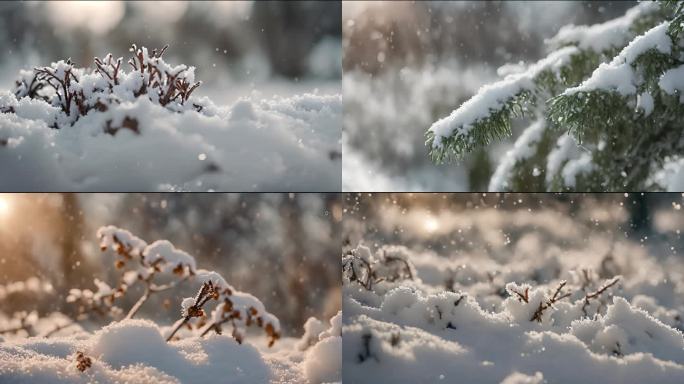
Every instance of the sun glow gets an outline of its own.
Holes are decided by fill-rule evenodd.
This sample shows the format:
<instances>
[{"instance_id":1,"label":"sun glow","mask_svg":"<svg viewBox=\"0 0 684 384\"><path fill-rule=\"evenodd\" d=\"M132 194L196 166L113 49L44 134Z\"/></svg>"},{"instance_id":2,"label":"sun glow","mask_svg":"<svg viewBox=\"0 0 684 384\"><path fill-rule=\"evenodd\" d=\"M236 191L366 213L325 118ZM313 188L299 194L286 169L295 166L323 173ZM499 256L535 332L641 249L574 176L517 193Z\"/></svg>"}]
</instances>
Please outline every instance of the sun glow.
<instances>
[{"instance_id":1,"label":"sun glow","mask_svg":"<svg viewBox=\"0 0 684 384\"><path fill-rule=\"evenodd\" d=\"M439 223L436 218L432 217L433 216L428 216L423 223L425 231L429 233L433 233L439 229Z\"/></svg>"},{"instance_id":2,"label":"sun glow","mask_svg":"<svg viewBox=\"0 0 684 384\"><path fill-rule=\"evenodd\" d=\"M10 213L11 209L11 204L10 199L7 195L0 194L0 217L5 217Z\"/></svg>"}]
</instances>

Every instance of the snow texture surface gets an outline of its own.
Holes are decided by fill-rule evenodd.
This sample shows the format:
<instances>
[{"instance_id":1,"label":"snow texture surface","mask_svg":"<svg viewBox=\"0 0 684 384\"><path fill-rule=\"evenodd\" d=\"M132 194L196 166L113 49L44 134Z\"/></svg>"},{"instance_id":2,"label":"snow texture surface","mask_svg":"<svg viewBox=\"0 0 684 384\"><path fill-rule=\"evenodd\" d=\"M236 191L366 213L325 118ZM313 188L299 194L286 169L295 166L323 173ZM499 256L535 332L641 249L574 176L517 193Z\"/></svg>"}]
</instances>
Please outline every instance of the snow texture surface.
<instances>
[{"instance_id":1,"label":"snow texture surface","mask_svg":"<svg viewBox=\"0 0 684 384\"><path fill-rule=\"evenodd\" d=\"M646 247L620 234L613 238L603 231L627 220L623 208L605 207L591 201L579 201L572 218L565 210L541 201L542 207L505 209L490 205L462 211L439 208L431 213L418 205L412 206L404 202L387 202L378 215L364 211L348 223L349 237L373 246L351 246L344 254L343 353L344 381L354 383L431 383L454 382L483 383L566 383L587 382L618 383L680 383L684 378L684 327L679 314L684 310L681 256L661 242ZM682 223L679 209L653 214L662 240ZM410 247L383 244L382 237L391 238ZM394 254L401 254L409 264L396 264Z\"/></svg>"},{"instance_id":2,"label":"snow texture surface","mask_svg":"<svg viewBox=\"0 0 684 384\"><path fill-rule=\"evenodd\" d=\"M0 186L7 191L65 190L70 191L221 191L302 190L335 191L341 188L340 140L342 115L342 100L340 94L326 95L305 93L285 98L263 99L255 94L242 98L228 106L217 106L206 97L180 96L170 99L151 91L145 95L138 95L150 75L134 71L120 72L116 81L108 82L107 77L60 61L44 69L57 78L75 78L67 88L79 97L67 104L54 92L37 93L32 87L38 72L22 71L15 92L0 91ZM153 64L170 76L177 75L189 84L194 83L194 67L169 65L143 48L141 62L147 65ZM86 111L81 116L76 110Z\"/></svg>"}]
</instances>

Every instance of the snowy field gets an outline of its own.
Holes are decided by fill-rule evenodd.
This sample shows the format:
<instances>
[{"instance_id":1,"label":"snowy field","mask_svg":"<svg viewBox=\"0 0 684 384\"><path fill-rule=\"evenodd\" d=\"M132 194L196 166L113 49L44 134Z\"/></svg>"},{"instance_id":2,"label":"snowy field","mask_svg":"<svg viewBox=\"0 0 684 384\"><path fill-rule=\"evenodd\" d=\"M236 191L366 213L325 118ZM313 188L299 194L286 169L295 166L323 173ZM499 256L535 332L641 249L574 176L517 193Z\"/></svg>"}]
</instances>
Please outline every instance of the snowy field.
<instances>
[{"instance_id":1,"label":"snowy field","mask_svg":"<svg viewBox=\"0 0 684 384\"><path fill-rule=\"evenodd\" d=\"M682 321L684 282L683 243L680 231L684 222L681 195L598 195L503 195L363 195L346 195L343 265L343 382L348 383L432 383L455 382L482 383L641 383L646 382L681 383L684 379L684 325Z\"/></svg>"}]
</instances>

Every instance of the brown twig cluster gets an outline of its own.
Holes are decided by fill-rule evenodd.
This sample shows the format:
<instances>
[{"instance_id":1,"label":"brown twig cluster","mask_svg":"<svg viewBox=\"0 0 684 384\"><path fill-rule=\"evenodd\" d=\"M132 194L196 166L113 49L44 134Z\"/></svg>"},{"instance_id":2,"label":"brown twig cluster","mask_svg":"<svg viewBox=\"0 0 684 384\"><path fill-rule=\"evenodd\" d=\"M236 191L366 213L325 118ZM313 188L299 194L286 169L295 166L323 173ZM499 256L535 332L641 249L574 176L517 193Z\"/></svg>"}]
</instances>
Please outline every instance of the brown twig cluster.
<instances>
[{"instance_id":1,"label":"brown twig cluster","mask_svg":"<svg viewBox=\"0 0 684 384\"><path fill-rule=\"evenodd\" d=\"M553 306L557 302L562 299L570 296L570 293L561 294L562 289L567 283L566 281L562 281L557 288L554 293L552 297L544 302L541 302L530 320L531 321L536 321L541 323L543 314L545 310Z\"/></svg>"},{"instance_id":2,"label":"brown twig cluster","mask_svg":"<svg viewBox=\"0 0 684 384\"><path fill-rule=\"evenodd\" d=\"M14 95L19 99L24 97L28 97L32 99L40 99L44 101L48 101L50 99L47 97L38 93L45 87L46 83L43 81L38 81L36 71L22 71L21 78L15 81L15 90Z\"/></svg>"},{"instance_id":3,"label":"brown twig cluster","mask_svg":"<svg viewBox=\"0 0 684 384\"><path fill-rule=\"evenodd\" d=\"M124 58L114 58L110 53L102 59L94 57L94 72L107 81L107 87L98 85L89 90L96 96L87 98L82 81L82 76L89 76L91 72L78 70L70 59L47 66L34 68L30 71L22 71L20 79L16 81L14 94L18 98L28 97L32 99L39 99L59 107L66 115L70 116L73 123L92 110L106 111L112 103L121 102L115 93L115 87L121 84L122 78L125 74L121 65ZM137 97L148 95L151 100L165 107L175 102L181 106L188 101L191 95L202 83L193 80L189 74L190 68L185 65L171 67L162 60L162 56L168 47L168 44L160 50L154 49L148 54L147 48L132 44L131 49L134 55L128 62L141 79L141 85L132 93ZM126 128L138 134L138 121L127 116L120 127L112 127L111 120L107 122L106 132L113 135L121 128ZM0 113L13 113L13 108L0 107ZM192 104L195 111L201 111L204 107L198 104ZM52 90L47 93L43 90ZM59 128L55 123L54 128Z\"/></svg>"},{"instance_id":4,"label":"brown twig cluster","mask_svg":"<svg viewBox=\"0 0 684 384\"><path fill-rule=\"evenodd\" d=\"M122 58L114 59L110 52L109 54L106 55L104 60L102 60L97 57L94 58L94 62L96 66L96 71L104 78L109 79L109 87L111 91L115 85L119 85L119 71L121 67Z\"/></svg>"},{"instance_id":5,"label":"brown twig cluster","mask_svg":"<svg viewBox=\"0 0 684 384\"><path fill-rule=\"evenodd\" d=\"M554 304L563 299L571 296L571 292L562 293L563 288L567 285L567 281L561 281L551 297L539 303L537 308L529 320L532 321L541 322L545 311L553 306ZM590 293L585 293L581 309L585 317L588 316L587 310L590 305L592 300L597 300L610 288L616 285L619 281L621 277L616 277L595 291ZM518 290L509 288L508 291L520 301L526 303L530 302L529 292L531 288L527 287L522 292ZM584 280L580 289L585 292L591 281L590 275L590 271L586 270L582 270Z\"/></svg>"},{"instance_id":6,"label":"brown twig cluster","mask_svg":"<svg viewBox=\"0 0 684 384\"><path fill-rule=\"evenodd\" d=\"M75 73L75 69L70 58L65 62L60 62L56 68L52 67L41 67L33 68L36 74L35 79L38 83L43 83L42 89L46 86L53 88L62 111L69 115L71 114L72 104L75 104L79 111L80 115L85 115L88 110L82 90L72 86L74 83L78 84L79 80Z\"/></svg>"},{"instance_id":7,"label":"brown twig cluster","mask_svg":"<svg viewBox=\"0 0 684 384\"><path fill-rule=\"evenodd\" d=\"M168 47L168 44L158 51L154 48L148 58L146 56L147 50L143 47L137 47L136 44L132 44L131 49L135 56L127 62L132 66L133 70L139 72L143 79L143 83L138 90L134 92L136 97L152 91L156 92L158 99L160 105L164 106L176 100L181 104L188 100L193 91L202 84L200 82L196 82L192 84L186 79L185 75L189 68L184 65L177 67L172 70L168 69L164 69L159 65L159 61Z\"/></svg>"},{"instance_id":8,"label":"brown twig cluster","mask_svg":"<svg viewBox=\"0 0 684 384\"><path fill-rule=\"evenodd\" d=\"M374 259L365 257L355 250L350 251L343 257L342 264L344 274L350 282L356 281L367 290L372 290L373 285L384 281L393 282L406 279L413 280L414 276L413 267L409 261L404 257L388 254L386 249L382 249L378 258Z\"/></svg>"},{"instance_id":9,"label":"brown twig cluster","mask_svg":"<svg viewBox=\"0 0 684 384\"><path fill-rule=\"evenodd\" d=\"M182 319L178 321L169 335L166 340L171 341L180 328L187 324L192 318L206 317L203 307L209 300L219 300L219 289L210 281L203 283L203 284L194 299L192 304L186 308L183 309L182 314L183 315Z\"/></svg>"},{"instance_id":10,"label":"brown twig cluster","mask_svg":"<svg viewBox=\"0 0 684 384\"><path fill-rule=\"evenodd\" d=\"M105 251L111 247L116 253L114 264L115 268L121 272L116 287L111 289L103 283L99 281L97 293L86 290L72 289L67 301L78 303L79 319L88 318L92 314L96 314L102 317L118 317L123 313L115 304L118 299L122 298L128 293L130 286L139 281L143 286L143 294L129 310L124 318L128 319L133 318L152 295L172 289L176 287L194 275L194 271L187 265L181 264L175 265L172 271L176 280L163 284L157 282L162 272L162 268L167 262L162 256L151 261L142 254L140 249L129 242L122 240L114 233L111 246L102 245L100 250Z\"/></svg>"},{"instance_id":11,"label":"brown twig cluster","mask_svg":"<svg viewBox=\"0 0 684 384\"><path fill-rule=\"evenodd\" d=\"M271 347L280 338L280 334L271 321L264 321L264 314L259 311L255 306L250 306L245 310L241 310L235 306L231 298L232 292L228 289L223 292L224 297L223 303L218 310L220 311L213 322L208 326L204 330L201 334L203 336L212 330L218 334L222 334L222 325L228 323L232 324L232 336L237 342L241 344L244 337L237 322L242 322L246 327L255 326L263 329L269 341L268 346Z\"/></svg>"},{"instance_id":12,"label":"brown twig cluster","mask_svg":"<svg viewBox=\"0 0 684 384\"><path fill-rule=\"evenodd\" d=\"M76 354L75 361L76 359L76 367L80 372L84 372L84 371L92 366L92 359L81 351L77 351Z\"/></svg>"}]
</instances>

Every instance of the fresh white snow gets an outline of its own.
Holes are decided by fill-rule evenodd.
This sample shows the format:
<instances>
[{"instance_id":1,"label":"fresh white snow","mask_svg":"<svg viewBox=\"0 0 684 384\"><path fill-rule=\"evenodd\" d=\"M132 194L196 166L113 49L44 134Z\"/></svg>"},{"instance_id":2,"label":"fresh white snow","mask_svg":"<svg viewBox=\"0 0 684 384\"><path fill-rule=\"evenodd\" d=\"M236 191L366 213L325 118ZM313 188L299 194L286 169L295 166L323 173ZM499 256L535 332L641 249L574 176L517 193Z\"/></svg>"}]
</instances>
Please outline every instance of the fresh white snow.
<instances>
[{"instance_id":1,"label":"fresh white snow","mask_svg":"<svg viewBox=\"0 0 684 384\"><path fill-rule=\"evenodd\" d=\"M110 79L116 72L107 65L99 72L74 67L62 60L44 69L59 79L70 78L69 92L75 95L69 104L52 89L39 90L38 97L29 98L34 80L41 74L37 71L22 71L15 92L0 91L0 172L0 183L5 191L62 190L97 191L207 191L218 190L249 191L272 190L275 186L279 191L298 190L332 191L341 189L340 137L342 116L342 99L340 94L321 95L314 92L285 97L262 98L256 94L242 98L227 106L216 106L209 98L171 93L165 94L165 82L158 92L146 84L156 81L146 72L119 70L115 81ZM162 58L140 48L140 65L153 65L170 77L175 75L191 88L195 83L194 67L168 65ZM117 61L108 56L102 62L116 66ZM147 93L138 95L145 88Z\"/></svg>"},{"instance_id":2,"label":"fresh white snow","mask_svg":"<svg viewBox=\"0 0 684 384\"><path fill-rule=\"evenodd\" d=\"M376 197L376 210L361 210L346 225L349 238L362 243L344 252L343 353L344 381L359 383L525 382L680 383L684 378L684 327L680 313L684 310L681 256L668 248L671 243L679 249L678 234L682 220L680 211L660 209L653 212L658 239L669 239L675 243L654 241L649 245L627 236L629 197L622 204L602 204L600 199L581 199L573 195L565 206L543 197L501 197L500 205L487 194L480 203L470 196L450 210L436 202L421 207L422 199L401 198L394 202ZM402 254L411 265L412 274L398 273L402 269L388 268L387 255Z\"/></svg>"}]
</instances>

